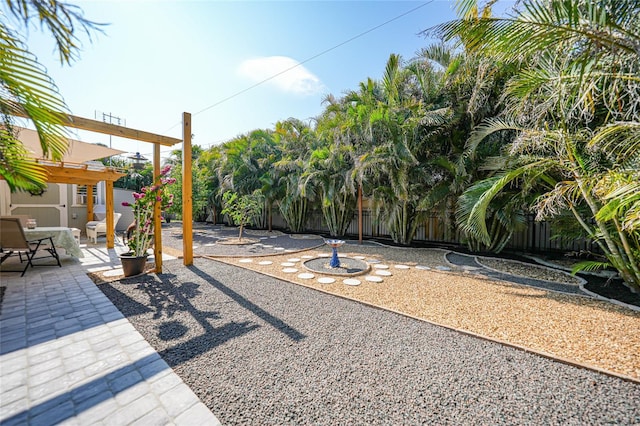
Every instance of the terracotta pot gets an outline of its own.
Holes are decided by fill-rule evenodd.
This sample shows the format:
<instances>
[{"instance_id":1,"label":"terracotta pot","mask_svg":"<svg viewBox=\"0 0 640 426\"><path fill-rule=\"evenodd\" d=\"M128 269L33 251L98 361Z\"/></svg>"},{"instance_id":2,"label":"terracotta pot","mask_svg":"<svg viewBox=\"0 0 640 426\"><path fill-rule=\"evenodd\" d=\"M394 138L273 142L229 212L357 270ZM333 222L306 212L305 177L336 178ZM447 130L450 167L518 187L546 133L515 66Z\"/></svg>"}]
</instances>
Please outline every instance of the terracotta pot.
<instances>
[{"instance_id":1,"label":"terracotta pot","mask_svg":"<svg viewBox=\"0 0 640 426\"><path fill-rule=\"evenodd\" d=\"M147 256L135 256L130 253L126 253L119 255L125 277L138 275L144 272L147 260Z\"/></svg>"}]
</instances>

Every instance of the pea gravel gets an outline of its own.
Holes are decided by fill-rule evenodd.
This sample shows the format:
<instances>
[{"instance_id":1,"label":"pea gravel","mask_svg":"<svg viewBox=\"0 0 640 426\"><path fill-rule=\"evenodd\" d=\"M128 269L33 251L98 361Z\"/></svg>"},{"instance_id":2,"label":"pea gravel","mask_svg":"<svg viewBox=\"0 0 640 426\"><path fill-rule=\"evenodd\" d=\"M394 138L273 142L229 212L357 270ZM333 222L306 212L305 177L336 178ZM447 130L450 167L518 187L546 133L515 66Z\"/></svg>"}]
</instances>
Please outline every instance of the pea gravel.
<instances>
[{"instance_id":1,"label":"pea gravel","mask_svg":"<svg viewBox=\"0 0 640 426\"><path fill-rule=\"evenodd\" d=\"M102 290L224 424L294 425L457 424L640 424L640 384L560 363L523 351L469 336L390 312L340 298L233 266L198 258L192 267L184 267L179 260L164 263L164 274L142 276L99 285Z\"/></svg>"}]
</instances>

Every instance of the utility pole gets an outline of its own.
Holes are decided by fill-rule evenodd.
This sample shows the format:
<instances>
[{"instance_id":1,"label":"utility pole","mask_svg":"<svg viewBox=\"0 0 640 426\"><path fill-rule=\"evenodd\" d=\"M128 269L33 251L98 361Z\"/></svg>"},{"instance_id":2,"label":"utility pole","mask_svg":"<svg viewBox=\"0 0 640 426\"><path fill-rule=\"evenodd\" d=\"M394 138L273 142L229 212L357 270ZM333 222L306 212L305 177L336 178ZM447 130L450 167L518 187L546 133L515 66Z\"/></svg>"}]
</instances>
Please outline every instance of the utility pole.
<instances>
[{"instance_id":1,"label":"utility pole","mask_svg":"<svg viewBox=\"0 0 640 426\"><path fill-rule=\"evenodd\" d=\"M126 126L126 121L120 117L115 116L111 113L102 112L102 120L104 123L113 124L124 126ZM109 148L112 148L112 136L110 133L109 138ZM98 119L98 111L95 111L95 118ZM109 157L109 167L112 163L111 157Z\"/></svg>"}]
</instances>

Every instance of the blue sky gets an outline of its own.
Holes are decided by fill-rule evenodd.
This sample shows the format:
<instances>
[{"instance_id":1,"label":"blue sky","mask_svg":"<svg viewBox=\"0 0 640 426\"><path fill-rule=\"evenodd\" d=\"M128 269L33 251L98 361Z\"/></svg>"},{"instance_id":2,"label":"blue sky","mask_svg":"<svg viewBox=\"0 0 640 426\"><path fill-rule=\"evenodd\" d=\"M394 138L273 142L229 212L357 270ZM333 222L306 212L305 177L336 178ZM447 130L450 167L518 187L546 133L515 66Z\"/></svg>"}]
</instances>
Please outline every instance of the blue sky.
<instances>
[{"instance_id":1,"label":"blue sky","mask_svg":"<svg viewBox=\"0 0 640 426\"><path fill-rule=\"evenodd\" d=\"M83 45L80 57L71 67L60 65L54 52L52 39L32 30L28 43L55 81L73 114L90 118L103 111L125 119L128 127L181 138L181 117L183 111L192 113L193 143L205 147L220 143L257 128L272 128L277 121L292 117L304 120L317 115L323 110L322 99L329 93L339 96L368 78L380 79L390 54L395 53L409 61L421 48L433 42L418 35L420 31L455 17L452 1L417 2L413 1L183 1L71 1L83 8L86 18L110 24L103 28L104 34L94 33L91 40L79 33ZM131 152L152 153L151 144L112 138L112 147ZM82 132L76 136L85 141L109 143L109 136ZM303 64L259 86L246 90L267 77L303 62ZM347 41L369 30L366 35Z\"/></svg>"}]
</instances>

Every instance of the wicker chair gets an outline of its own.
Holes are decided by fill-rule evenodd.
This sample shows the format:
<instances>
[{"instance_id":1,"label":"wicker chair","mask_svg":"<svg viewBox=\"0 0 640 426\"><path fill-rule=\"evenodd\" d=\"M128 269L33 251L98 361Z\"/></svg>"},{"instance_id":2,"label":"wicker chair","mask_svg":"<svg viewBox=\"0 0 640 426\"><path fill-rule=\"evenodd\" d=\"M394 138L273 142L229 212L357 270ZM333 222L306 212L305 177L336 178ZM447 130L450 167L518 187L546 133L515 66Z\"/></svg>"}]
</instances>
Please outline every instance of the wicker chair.
<instances>
[{"instance_id":1,"label":"wicker chair","mask_svg":"<svg viewBox=\"0 0 640 426\"><path fill-rule=\"evenodd\" d=\"M106 235L107 231L106 218L100 221L95 221L87 222L86 227L86 232L87 238L97 244L97 239L99 235ZM114 213L114 235L115 233L115 228L121 216L121 213Z\"/></svg>"}]
</instances>

